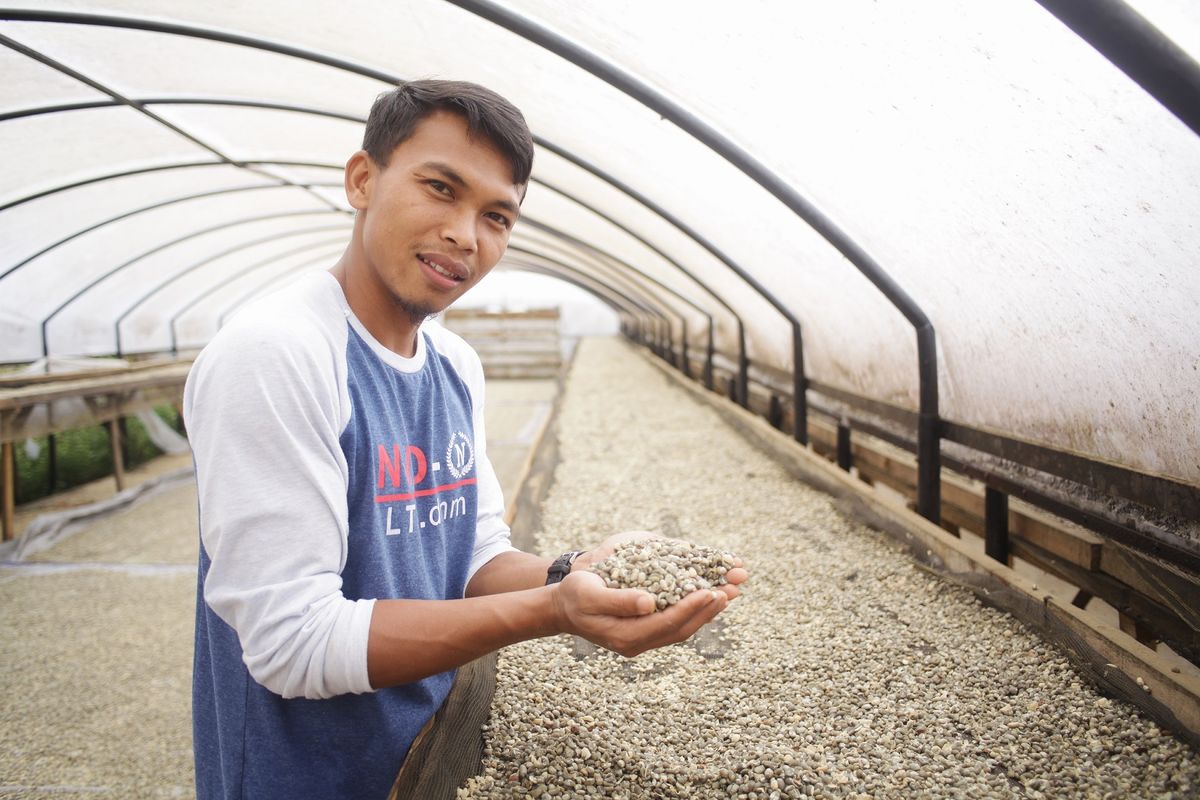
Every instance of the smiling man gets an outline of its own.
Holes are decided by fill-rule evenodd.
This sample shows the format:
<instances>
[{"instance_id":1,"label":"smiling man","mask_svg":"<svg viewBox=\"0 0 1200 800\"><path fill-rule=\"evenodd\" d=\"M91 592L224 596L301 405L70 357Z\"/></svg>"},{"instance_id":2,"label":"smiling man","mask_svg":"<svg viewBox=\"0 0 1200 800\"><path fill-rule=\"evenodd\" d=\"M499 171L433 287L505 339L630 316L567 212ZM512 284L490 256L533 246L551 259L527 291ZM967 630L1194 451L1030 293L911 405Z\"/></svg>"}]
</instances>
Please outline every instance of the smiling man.
<instances>
[{"instance_id":1,"label":"smiling man","mask_svg":"<svg viewBox=\"0 0 1200 800\"><path fill-rule=\"evenodd\" d=\"M492 91L462 82L416 81L379 97L369 115L363 147L345 165L345 190L356 215L350 242L337 264L247 308L217 335L196 361L185 391L185 413L193 446L199 494L201 539L193 707L198 798L384 799L413 740L447 697L457 667L507 644L568 631L628 656L687 638L735 598L746 571L732 570L722 591L696 592L662 613L647 592L610 589L585 567L610 552L623 533L588 551L546 560L511 548L498 484L487 457L483 427L483 372L477 357L462 340L438 326L422 324L484 278L504 254L533 166L532 138L519 111Z\"/></svg>"}]
</instances>

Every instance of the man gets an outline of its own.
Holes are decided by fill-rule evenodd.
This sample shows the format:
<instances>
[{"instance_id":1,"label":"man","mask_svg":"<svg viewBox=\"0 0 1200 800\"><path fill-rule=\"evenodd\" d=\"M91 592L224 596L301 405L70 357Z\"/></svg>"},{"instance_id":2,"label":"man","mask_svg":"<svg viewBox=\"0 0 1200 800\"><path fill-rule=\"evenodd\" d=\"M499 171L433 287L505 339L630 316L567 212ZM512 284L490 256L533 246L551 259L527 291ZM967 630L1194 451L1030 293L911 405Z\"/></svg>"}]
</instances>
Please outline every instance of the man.
<instances>
[{"instance_id":1,"label":"man","mask_svg":"<svg viewBox=\"0 0 1200 800\"><path fill-rule=\"evenodd\" d=\"M473 84L418 80L379 97L370 112L363 147L346 163L345 190L356 215L350 244L330 272L314 275L240 313L198 357L185 391L185 411L195 455L200 505L201 544L193 712L199 798L385 798L413 738L445 699L456 667L510 643L568 631L626 655L685 639L735 599L745 570L734 570L722 592L696 592L662 613L647 592L609 589L584 567L610 552L618 536L589 553L549 561L511 548L498 484L487 458L483 433L483 377L478 358L460 338L424 322L474 286L500 260L516 221L532 165L532 139L519 111L494 93Z\"/></svg>"}]
</instances>

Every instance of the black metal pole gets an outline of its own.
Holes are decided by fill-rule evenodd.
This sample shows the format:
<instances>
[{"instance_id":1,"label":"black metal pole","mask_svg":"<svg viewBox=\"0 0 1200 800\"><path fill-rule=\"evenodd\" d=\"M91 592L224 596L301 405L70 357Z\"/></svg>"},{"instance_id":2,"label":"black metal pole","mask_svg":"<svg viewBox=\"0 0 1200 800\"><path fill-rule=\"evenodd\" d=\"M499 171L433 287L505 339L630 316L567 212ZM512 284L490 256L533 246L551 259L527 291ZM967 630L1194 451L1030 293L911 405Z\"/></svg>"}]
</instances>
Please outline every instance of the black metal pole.
<instances>
[{"instance_id":1,"label":"black metal pole","mask_svg":"<svg viewBox=\"0 0 1200 800\"><path fill-rule=\"evenodd\" d=\"M705 360L703 371L703 381L705 388L711 391L713 388L713 363L715 348L714 321L710 316L710 322L707 333Z\"/></svg>"},{"instance_id":2,"label":"black metal pole","mask_svg":"<svg viewBox=\"0 0 1200 800\"><path fill-rule=\"evenodd\" d=\"M1200 135L1200 65L1181 48L1122 0L1036 0L1048 11L1116 66L1196 133Z\"/></svg>"},{"instance_id":3,"label":"black metal pole","mask_svg":"<svg viewBox=\"0 0 1200 800\"><path fill-rule=\"evenodd\" d=\"M1008 496L1003 492L986 486L985 493L985 551L988 556L1007 565L1009 553Z\"/></svg>"},{"instance_id":4,"label":"black metal pole","mask_svg":"<svg viewBox=\"0 0 1200 800\"><path fill-rule=\"evenodd\" d=\"M807 387L808 383L806 373L803 367L803 347L799 325L793 325L793 352L794 356L793 383L793 435L794 439L804 445L808 445L807 416Z\"/></svg>"},{"instance_id":5,"label":"black metal pole","mask_svg":"<svg viewBox=\"0 0 1200 800\"><path fill-rule=\"evenodd\" d=\"M720 155L788 207L847 258L909 321L917 331L921 423L918 427L919 451L918 476L918 511L933 522L940 521L940 446L936 439L938 428L937 360L933 327L926 314L878 263L825 214L765 165L707 123L653 87L612 63L540 24L487 0L446 0L464 9L547 49L618 89L673 123Z\"/></svg>"},{"instance_id":6,"label":"black metal pole","mask_svg":"<svg viewBox=\"0 0 1200 800\"><path fill-rule=\"evenodd\" d=\"M837 465L843 470L849 472L852 466L852 451L851 430L847 420L844 418L839 421L837 428Z\"/></svg>"}]
</instances>

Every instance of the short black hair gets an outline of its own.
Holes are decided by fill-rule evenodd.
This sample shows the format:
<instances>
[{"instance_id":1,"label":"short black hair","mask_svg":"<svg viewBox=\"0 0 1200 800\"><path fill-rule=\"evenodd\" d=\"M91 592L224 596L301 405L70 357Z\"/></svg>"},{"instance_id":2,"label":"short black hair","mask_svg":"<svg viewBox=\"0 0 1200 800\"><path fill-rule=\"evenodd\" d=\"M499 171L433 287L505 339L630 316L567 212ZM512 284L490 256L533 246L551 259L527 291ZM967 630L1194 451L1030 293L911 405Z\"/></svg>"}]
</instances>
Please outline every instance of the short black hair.
<instances>
[{"instance_id":1,"label":"short black hair","mask_svg":"<svg viewBox=\"0 0 1200 800\"><path fill-rule=\"evenodd\" d=\"M483 136L511 162L514 185L526 185L531 174L534 150L532 135L522 114L512 103L491 90L474 83L463 81L423 79L404 82L377 97L369 111L362 147L377 164L385 167L394 149L412 135L418 123L437 110L446 110L465 118L469 136Z\"/></svg>"}]
</instances>

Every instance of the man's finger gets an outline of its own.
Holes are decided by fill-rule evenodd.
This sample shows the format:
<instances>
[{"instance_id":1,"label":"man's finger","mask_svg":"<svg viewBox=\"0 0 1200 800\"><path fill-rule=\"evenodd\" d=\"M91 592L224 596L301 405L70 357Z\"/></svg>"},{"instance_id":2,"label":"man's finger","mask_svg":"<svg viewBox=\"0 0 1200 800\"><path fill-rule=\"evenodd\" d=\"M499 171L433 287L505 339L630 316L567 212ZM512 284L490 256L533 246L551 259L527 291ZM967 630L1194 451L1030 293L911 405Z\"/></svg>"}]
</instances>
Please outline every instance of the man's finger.
<instances>
[{"instance_id":1,"label":"man's finger","mask_svg":"<svg viewBox=\"0 0 1200 800\"><path fill-rule=\"evenodd\" d=\"M592 613L621 617L643 616L652 613L656 608L655 597L648 592L640 589L611 589L605 588L597 595L595 605L590 609Z\"/></svg>"},{"instance_id":2,"label":"man's finger","mask_svg":"<svg viewBox=\"0 0 1200 800\"><path fill-rule=\"evenodd\" d=\"M661 612L665 637L661 644L682 641L690 637L704 625L710 621L727 606L728 600L725 594L718 590L701 590L690 594L678 603Z\"/></svg>"}]
</instances>

